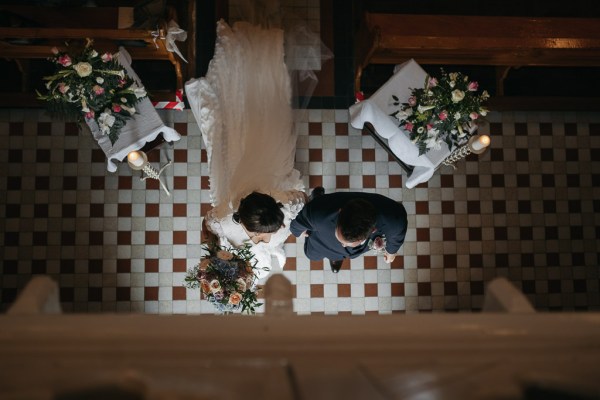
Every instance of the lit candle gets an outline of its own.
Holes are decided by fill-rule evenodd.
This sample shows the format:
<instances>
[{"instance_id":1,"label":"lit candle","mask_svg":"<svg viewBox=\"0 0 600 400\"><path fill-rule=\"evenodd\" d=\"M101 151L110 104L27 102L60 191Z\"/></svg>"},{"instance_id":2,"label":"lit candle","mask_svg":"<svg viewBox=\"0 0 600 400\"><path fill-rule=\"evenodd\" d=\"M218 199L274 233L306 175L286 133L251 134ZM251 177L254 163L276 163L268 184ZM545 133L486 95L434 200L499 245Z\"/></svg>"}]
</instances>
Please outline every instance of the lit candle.
<instances>
[{"instance_id":1,"label":"lit candle","mask_svg":"<svg viewBox=\"0 0 600 400\"><path fill-rule=\"evenodd\" d=\"M128 154L128 161L134 166L139 167L143 165L144 161L141 155L138 151L133 151Z\"/></svg>"},{"instance_id":2,"label":"lit candle","mask_svg":"<svg viewBox=\"0 0 600 400\"><path fill-rule=\"evenodd\" d=\"M490 137L487 135L481 135L476 139L478 140L473 141L471 145L473 151L477 151L481 150L486 147L489 146L490 142Z\"/></svg>"}]
</instances>

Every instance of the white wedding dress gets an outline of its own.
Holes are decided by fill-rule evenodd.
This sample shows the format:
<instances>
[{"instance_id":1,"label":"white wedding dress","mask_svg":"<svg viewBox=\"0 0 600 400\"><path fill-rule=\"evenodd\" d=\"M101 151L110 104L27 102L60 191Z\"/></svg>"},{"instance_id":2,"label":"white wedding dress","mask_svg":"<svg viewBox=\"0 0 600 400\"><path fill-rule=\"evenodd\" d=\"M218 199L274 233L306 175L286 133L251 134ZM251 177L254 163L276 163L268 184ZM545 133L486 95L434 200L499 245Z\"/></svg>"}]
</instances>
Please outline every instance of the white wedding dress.
<instances>
[{"instance_id":1,"label":"white wedding dress","mask_svg":"<svg viewBox=\"0 0 600 400\"><path fill-rule=\"evenodd\" d=\"M205 217L208 228L219 237L222 245L239 247L246 243L252 244L259 268L271 268L271 256L275 256L281 268L286 260L282 245L289 235L289 223L297 215L304 203L303 185L298 171L293 168L297 138L293 126L290 79L284 61L283 31L279 29L266 29L244 22L238 22L231 27L223 21L217 23L217 38L214 57L210 64L206 77L189 81L185 86L186 94L192 110L200 128L207 152L211 203L214 207ZM240 199L253 191L269 194L284 205L285 227L273 234L269 243L253 244L241 225L232 221L232 213L237 209ZM266 276L266 272L260 272L259 278Z\"/></svg>"}]
</instances>

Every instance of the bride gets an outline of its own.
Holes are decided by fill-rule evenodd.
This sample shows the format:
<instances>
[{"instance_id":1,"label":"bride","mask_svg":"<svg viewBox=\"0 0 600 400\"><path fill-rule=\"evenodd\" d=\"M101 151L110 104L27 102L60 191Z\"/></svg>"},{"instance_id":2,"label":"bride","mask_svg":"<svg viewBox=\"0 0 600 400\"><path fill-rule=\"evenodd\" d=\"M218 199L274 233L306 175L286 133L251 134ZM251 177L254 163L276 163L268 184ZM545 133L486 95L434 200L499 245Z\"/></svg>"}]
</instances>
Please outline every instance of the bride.
<instances>
[{"instance_id":1,"label":"bride","mask_svg":"<svg viewBox=\"0 0 600 400\"><path fill-rule=\"evenodd\" d=\"M283 31L279 29L266 29L244 22L237 22L231 27L222 20L217 23L217 37L214 55L205 78L193 79L185 84L186 94L201 131L207 152L211 203L213 207L204 218L208 229L218 236L220 245L238 247L249 243L258 262L259 278L264 278L271 266L271 256L275 256L281 268L285 262L283 244L289 235L289 224L307 201L299 172L293 168L297 138L293 126L290 79L284 61ZM275 227L250 228L242 216L256 211L257 202L268 203L266 210L281 221Z\"/></svg>"}]
</instances>

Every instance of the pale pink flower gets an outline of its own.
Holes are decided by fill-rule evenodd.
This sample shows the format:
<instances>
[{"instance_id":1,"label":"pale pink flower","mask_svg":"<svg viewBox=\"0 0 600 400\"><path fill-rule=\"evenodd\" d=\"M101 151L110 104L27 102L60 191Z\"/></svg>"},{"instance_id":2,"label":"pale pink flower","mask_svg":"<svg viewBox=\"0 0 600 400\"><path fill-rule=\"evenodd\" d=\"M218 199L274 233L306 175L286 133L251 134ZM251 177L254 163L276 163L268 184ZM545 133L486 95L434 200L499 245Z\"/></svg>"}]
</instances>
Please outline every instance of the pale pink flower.
<instances>
[{"instance_id":1,"label":"pale pink flower","mask_svg":"<svg viewBox=\"0 0 600 400\"><path fill-rule=\"evenodd\" d=\"M427 124L426 127L427 131L430 131L433 127L433 125L431 124Z\"/></svg>"},{"instance_id":2,"label":"pale pink flower","mask_svg":"<svg viewBox=\"0 0 600 400\"><path fill-rule=\"evenodd\" d=\"M221 287L220 283L218 280L214 279L209 283L211 292L215 293L220 291Z\"/></svg>"},{"instance_id":3,"label":"pale pink flower","mask_svg":"<svg viewBox=\"0 0 600 400\"><path fill-rule=\"evenodd\" d=\"M113 103L112 109L113 111L118 113L118 111L119 113L122 109L120 105L115 103L114 105Z\"/></svg>"},{"instance_id":4,"label":"pale pink flower","mask_svg":"<svg viewBox=\"0 0 600 400\"><path fill-rule=\"evenodd\" d=\"M408 122L404 125L404 126L406 130L412 132L412 131L414 127L412 123Z\"/></svg>"},{"instance_id":5,"label":"pale pink flower","mask_svg":"<svg viewBox=\"0 0 600 400\"><path fill-rule=\"evenodd\" d=\"M412 96L408 98L408 103L411 107L416 105L417 102L415 97L413 96Z\"/></svg>"},{"instance_id":6,"label":"pale pink flower","mask_svg":"<svg viewBox=\"0 0 600 400\"><path fill-rule=\"evenodd\" d=\"M229 298L229 304L235 305L239 304L242 298L242 297L239 293L235 292L236 293L232 293Z\"/></svg>"},{"instance_id":7,"label":"pale pink flower","mask_svg":"<svg viewBox=\"0 0 600 400\"><path fill-rule=\"evenodd\" d=\"M57 61L60 64L65 67L72 65L72 61L70 57L66 54L65 54L61 56L60 56Z\"/></svg>"},{"instance_id":8,"label":"pale pink flower","mask_svg":"<svg viewBox=\"0 0 600 400\"><path fill-rule=\"evenodd\" d=\"M437 86L438 82L438 80L434 77L430 77L429 80L428 86L430 87L434 87Z\"/></svg>"},{"instance_id":9,"label":"pale pink flower","mask_svg":"<svg viewBox=\"0 0 600 400\"><path fill-rule=\"evenodd\" d=\"M103 94L105 91L106 90L102 87L98 85L95 85L93 88L94 93L98 96Z\"/></svg>"},{"instance_id":10,"label":"pale pink flower","mask_svg":"<svg viewBox=\"0 0 600 400\"><path fill-rule=\"evenodd\" d=\"M479 114L475 112L471 112L469 115L470 119L472 120L476 120L479 116Z\"/></svg>"},{"instance_id":11,"label":"pale pink flower","mask_svg":"<svg viewBox=\"0 0 600 400\"><path fill-rule=\"evenodd\" d=\"M447 111L443 110L445 111L440 112L440 114L438 116L441 121L442 121L446 120L448 116Z\"/></svg>"},{"instance_id":12,"label":"pale pink flower","mask_svg":"<svg viewBox=\"0 0 600 400\"><path fill-rule=\"evenodd\" d=\"M58 89L60 92L60 93L64 94L68 91L70 87L63 82L62 82L58 84Z\"/></svg>"},{"instance_id":13,"label":"pale pink flower","mask_svg":"<svg viewBox=\"0 0 600 400\"><path fill-rule=\"evenodd\" d=\"M106 63L112 60L113 56L111 53L105 52L101 57L102 61Z\"/></svg>"},{"instance_id":14,"label":"pale pink flower","mask_svg":"<svg viewBox=\"0 0 600 400\"><path fill-rule=\"evenodd\" d=\"M386 244L384 238L380 236L379 236L375 238L373 242L373 247L375 250L379 250L383 249Z\"/></svg>"},{"instance_id":15,"label":"pale pink flower","mask_svg":"<svg viewBox=\"0 0 600 400\"><path fill-rule=\"evenodd\" d=\"M468 88L467 86L468 91L476 91L478 88L478 82L474 81L470 82L469 81Z\"/></svg>"},{"instance_id":16,"label":"pale pink flower","mask_svg":"<svg viewBox=\"0 0 600 400\"><path fill-rule=\"evenodd\" d=\"M91 119L94 118L95 114L93 110L91 110L85 114L85 118L87 119Z\"/></svg>"}]
</instances>

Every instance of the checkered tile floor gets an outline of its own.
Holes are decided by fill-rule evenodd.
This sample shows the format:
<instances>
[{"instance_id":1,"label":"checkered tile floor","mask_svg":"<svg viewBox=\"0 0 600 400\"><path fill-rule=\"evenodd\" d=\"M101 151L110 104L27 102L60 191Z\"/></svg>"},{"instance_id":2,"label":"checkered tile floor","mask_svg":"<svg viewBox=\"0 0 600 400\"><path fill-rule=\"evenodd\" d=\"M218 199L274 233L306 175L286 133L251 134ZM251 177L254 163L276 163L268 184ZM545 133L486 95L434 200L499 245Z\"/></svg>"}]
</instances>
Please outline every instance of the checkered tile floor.
<instances>
[{"instance_id":1,"label":"checkered tile floor","mask_svg":"<svg viewBox=\"0 0 600 400\"><path fill-rule=\"evenodd\" d=\"M497 276L505 276L521 288L539 310L600 310L599 270L600 174L600 115L584 113L491 113L490 119L491 149L479 157L472 155L457 165L457 171L445 166L427 183L410 190L402 187L407 176L372 139L349 126L347 110L306 110L297 114L299 135L296 166L303 174L307 188L323 185L328 192L336 190L373 191L403 202L409 214L409 232L399 256L391 266L371 254L346 263L338 275L331 274L327 263L309 261L303 254L301 239L290 238L285 246L289 257L284 273L294 285L296 313L309 314L471 311L481 309L486 282ZM198 129L190 112L162 111L161 117L184 136L169 152L175 163L166 176L173 197L167 197L153 180L143 182L124 164L115 175L106 172L104 156L87 132L79 132L76 124L52 121L40 110L0 110L0 212L1 272L0 276L1 306L5 310L32 275L48 274L59 282L62 304L65 312L213 313L212 306L199 298L199 292L182 287L185 271L200 258L200 229L202 216L209 208L207 195L206 156ZM158 166L160 152L151 152L150 159Z\"/></svg>"}]
</instances>

